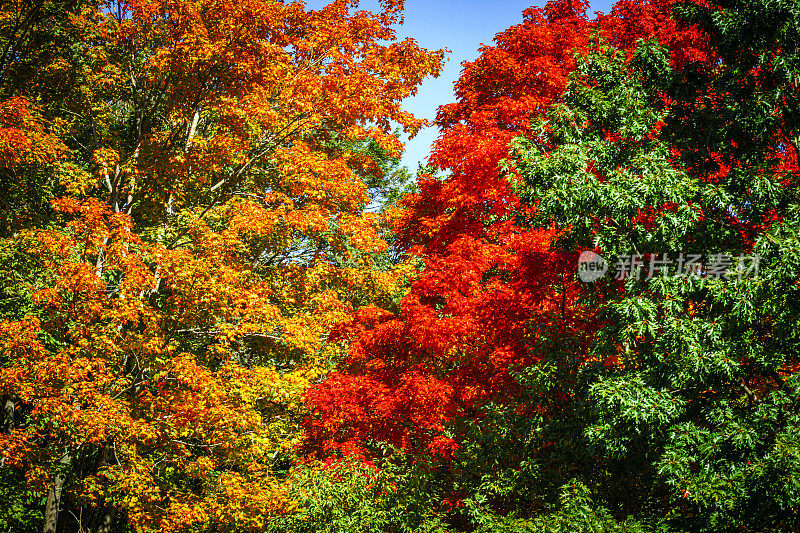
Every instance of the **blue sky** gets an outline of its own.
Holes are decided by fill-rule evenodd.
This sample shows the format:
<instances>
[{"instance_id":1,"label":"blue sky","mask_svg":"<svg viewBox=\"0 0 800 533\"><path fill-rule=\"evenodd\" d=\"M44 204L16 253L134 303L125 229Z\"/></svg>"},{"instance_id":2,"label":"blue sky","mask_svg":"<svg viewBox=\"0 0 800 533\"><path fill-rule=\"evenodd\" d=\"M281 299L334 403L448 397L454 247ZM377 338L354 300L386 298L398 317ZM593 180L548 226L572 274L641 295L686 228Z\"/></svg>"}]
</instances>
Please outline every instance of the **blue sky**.
<instances>
[{"instance_id":1,"label":"blue sky","mask_svg":"<svg viewBox=\"0 0 800 533\"><path fill-rule=\"evenodd\" d=\"M462 62L474 60L478 55L478 48L483 44L492 44L495 35L522 21L522 12L533 5L543 5L545 0L534 4L529 0L405 0L405 23L397 29L399 38L412 37L422 46L429 49L447 48L452 52L448 55L444 70L439 78L426 80L422 85L417 96L407 99L404 103L404 107L418 117L434 119L438 106L455 100L453 85L459 76ZM430 146L439 133L434 126L421 132L412 140L404 139L407 146L402 161L414 174L419 162L424 162L428 155ZM613 4L612 0L591 0L591 10L608 12ZM360 9L377 10L377 0L361 1ZM321 0L310 0L305 3L310 8L318 8L328 3Z\"/></svg>"}]
</instances>

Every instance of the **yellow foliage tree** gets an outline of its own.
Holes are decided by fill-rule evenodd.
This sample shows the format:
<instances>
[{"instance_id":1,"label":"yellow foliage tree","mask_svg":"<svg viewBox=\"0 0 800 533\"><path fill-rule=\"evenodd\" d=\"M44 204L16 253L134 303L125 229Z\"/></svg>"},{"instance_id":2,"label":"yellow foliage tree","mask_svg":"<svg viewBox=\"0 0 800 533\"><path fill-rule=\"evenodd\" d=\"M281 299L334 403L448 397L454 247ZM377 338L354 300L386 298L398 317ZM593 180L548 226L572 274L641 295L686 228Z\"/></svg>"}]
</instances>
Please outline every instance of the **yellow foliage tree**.
<instances>
[{"instance_id":1,"label":"yellow foliage tree","mask_svg":"<svg viewBox=\"0 0 800 533\"><path fill-rule=\"evenodd\" d=\"M3 178L33 191L0 203L2 252L9 260L0 281L18 304L0 308L0 392L6 405L0 447L4 466L23 471L29 490L46 498L43 530L101 530L126 521L134 531L188 531L200 527L223 531L259 531L270 516L291 511L293 505L273 470L278 459L288 457L299 437L300 399L310 382L326 371L340 347L327 345L326 334L352 310L354 292L380 298L398 289L397 277L376 270L373 257L385 248L375 216L364 211L370 200L367 182L385 170L386 163L364 154L398 157L401 145L392 128L415 132L422 124L399 105L427 76L439 74L443 53L424 50L411 40L397 41L393 26L401 20L402 0L384 0L379 13L356 11L357 2L336 0L320 11L277 0L89 0L78 2L11 2L1 5L0 35L11 55L0 58L0 169ZM42 216L15 217L23 207Z\"/></svg>"}]
</instances>

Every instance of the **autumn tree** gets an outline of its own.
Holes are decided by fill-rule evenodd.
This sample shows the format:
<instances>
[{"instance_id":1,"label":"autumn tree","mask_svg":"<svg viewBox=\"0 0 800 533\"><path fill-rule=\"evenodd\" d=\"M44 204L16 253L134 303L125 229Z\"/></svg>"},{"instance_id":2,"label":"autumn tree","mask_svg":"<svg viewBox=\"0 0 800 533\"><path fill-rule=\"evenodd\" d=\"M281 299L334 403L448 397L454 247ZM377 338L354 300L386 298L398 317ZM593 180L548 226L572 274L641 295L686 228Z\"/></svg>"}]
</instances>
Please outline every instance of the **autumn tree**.
<instances>
[{"instance_id":1,"label":"autumn tree","mask_svg":"<svg viewBox=\"0 0 800 533\"><path fill-rule=\"evenodd\" d=\"M262 530L268 518L296 507L276 473L294 453L305 388L335 361L341 348L327 340L329 330L358 305L393 295L399 274L375 268L375 254L385 248L374 215L365 211L371 192L401 148L394 127L413 133L423 124L399 106L427 76L439 73L442 53L420 49L413 40L397 41L392 27L401 19L402 2L384 1L380 12L355 11L356 2L336 1L317 11L307 11L302 4L267 0L44 1L3 3L0 125L2 179L11 185L0 206L3 264L0 385L5 410L0 447L3 479L24 480L14 501L42 501L43 519L5 515L7 528L106 531Z\"/></svg>"}]
</instances>

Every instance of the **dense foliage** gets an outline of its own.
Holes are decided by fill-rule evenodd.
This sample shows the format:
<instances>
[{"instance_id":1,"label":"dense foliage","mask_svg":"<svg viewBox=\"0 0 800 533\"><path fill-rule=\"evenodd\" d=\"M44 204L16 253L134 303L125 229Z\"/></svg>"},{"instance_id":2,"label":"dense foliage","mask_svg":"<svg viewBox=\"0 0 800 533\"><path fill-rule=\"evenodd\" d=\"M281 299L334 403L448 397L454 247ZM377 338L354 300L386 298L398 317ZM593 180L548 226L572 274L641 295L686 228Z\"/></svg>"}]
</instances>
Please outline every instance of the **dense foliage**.
<instances>
[{"instance_id":1,"label":"dense foliage","mask_svg":"<svg viewBox=\"0 0 800 533\"><path fill-rule=\"evenodd\" d=\"M671 63L669 51L652 41L642 41L631 58L601 40L579 66L568 89L564 105L555 107L541 124L541 136L517 142L509 169L518 179L521 196L536 207L526 223L557 230L556 248L594 250L613 260L630 254L643 255L642 274L583 286L581 301L596 312L601 324L590 351L591 359L608 363L604 369L587 365L581 370L573 433L580 437L596 467L580 476L602 497L627 512L663 518L673 529L695 531L795 530L799 525L796 458L800 447L797 412L797 306L798 134L800 123L797 106L799 6L791 2L722 2L717 6L698 2L676 7L676 17L708 34L710 62ZM665 252L701 255L702 267L694 273L685 265L664 266Z\"/></svg>"},{"instance_id":2,"label":"dense foliage","mask_svg":"<svg viewBox=\"0 0 800 533\"><path fill-rule=\"evenodd\" d=\"M356 319L350 356L309 398L319 417L307 426L318 448L358 452L391 465L398 454L386 456L376 442L389 443L430 464L429 487L453 505L446 520L456 529L503 530L668 530L685 531L783 530L797 527L793 383L797 274L794 270L792 178L797 172L795 59L798 5L783 3L632 2L619 2L611 13L588 22L580 2L550 2L544 9L526 11L524 23L508 30L473 63L466 64L457 88L459 102L441 107L438 121L442 130L430 162L447 175L421 176L418 194L407 197L396 224L399 239L425 265L396 313L362 311ZM576 259L582 249L602 254L612 265L627 254L641 255L643 275L619 281L611 275L593 284L578 282ZM695 276L675 277L675 264L700 253L707 265ZM752 255L760 255L761 270L753 270ZM738 272L720 278L727 266Z\"/></svg>"},{"instance_id":3,"label":"dense foliage","mask_svg":"<svg viewBox=\"0 0 800 533\"><path fill-rule=\"evenodd\" d=\"M2 529L20 531L177 530L261 531L271 518L296 509L283 478L294 457L304 412L302 393L338 359L341 346L326 341L330 328L366 302L391 301L403 274L375 261L386 248L376 216L365 209L391 178L400 146L394 128L416 131L422 124L399 106L426 76L438 74L443 54L420 49L413 40L397 41L392 26L399 20L402 4L387 0L379 13L357 12L343 0L316 11L274 0L124 0L22 1L0 4L0 174L4 191L0 209L2 320L0 327L0 393L4 407L2 449Z\"/></svg>"},{"instance_id":4,"label":"dense foliage","mask_svg":"<svg viewBox=\"0 0 800 533\"><path fill-rule=\"evenodd\" d=\"M354 10L356 2L336 1L317 12L276 0L42 0L0 2L0 258L0 393L3 405L0 462L0 527L7 531L532 532L800 531L799 303L800 299L800 4L795 0L620 0L609 13L590 21L584 0L554 0L530 10L462 69L455 101L438 109L439 137L414 186L401 196L397 126L412 132L423 125L399 106L427 75L438 75L443 55L394 38L403 2L384 0L378 13ZM588 278L580 271L587 252L611 271Z\"/></svg>"}]
</instances>

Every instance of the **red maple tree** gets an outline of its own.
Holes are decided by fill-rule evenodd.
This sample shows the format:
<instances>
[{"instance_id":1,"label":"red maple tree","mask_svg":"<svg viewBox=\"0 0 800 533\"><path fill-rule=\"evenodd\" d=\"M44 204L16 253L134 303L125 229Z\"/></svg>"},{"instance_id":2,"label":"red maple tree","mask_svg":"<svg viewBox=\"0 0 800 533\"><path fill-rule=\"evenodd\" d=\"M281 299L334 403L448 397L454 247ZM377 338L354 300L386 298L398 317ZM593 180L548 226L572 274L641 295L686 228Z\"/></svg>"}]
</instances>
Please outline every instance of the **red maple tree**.
<instances>
[{"instance_id":1,"label":"red maple tree","mask_svg":"<svg viewBox=\"0 0 800 533\"><path fill-rule=\"evenodd\" d=\"M552 0L543 8L527 8L522 22L495 36L496 45L481 47L479 59L464 63L456 88L457 102L441 106L436 121L442 132L433 147L429 163L447 176L420 175L417 193L406 195L393 221L400 246L424 264L396 314L376 308L361 311L341 334L354 338L348 358L321 384L309 391L308 402L316 415L305 422L310 446L317 450L364 451L363 445L369 438L412 450L449 456L460 444L452 423L460 417L475 417L487 402L516 403L522 390L512 374L547 357L537 346L543 338L563 339L570 334L577 370L595 320L574 302L578 289L573 282L576 255L551 250L552 232L524 229L516 222L524 209L498 164L508 156L509 144L516 136L536 137L533 124L561 100L577 55L585 52L594 33L599 31L613 46L632 51L640 39L654 38L671 50L675 65L707 60L707 43L694 28L681 26L669 17L675 0L620 0L609 14L589 20L587 0ZM543 408L520 402L518 411Z\"/></svg>"}]
</instances>

